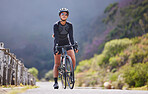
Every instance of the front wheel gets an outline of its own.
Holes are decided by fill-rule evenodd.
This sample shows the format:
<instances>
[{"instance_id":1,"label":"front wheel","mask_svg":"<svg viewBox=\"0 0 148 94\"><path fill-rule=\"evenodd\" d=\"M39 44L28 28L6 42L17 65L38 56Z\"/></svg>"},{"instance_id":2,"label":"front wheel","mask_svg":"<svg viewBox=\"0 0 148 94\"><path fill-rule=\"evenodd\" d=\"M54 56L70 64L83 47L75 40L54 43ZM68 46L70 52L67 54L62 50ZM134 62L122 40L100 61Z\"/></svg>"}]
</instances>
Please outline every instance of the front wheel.
<instances>
[{"instance_id":1,"label":"front wheel","mask_svg":"<svg viewBox=\"0 0 148 94\"><path fill-rule=\"evenodd\" d=\"M74 77L74 71L72 61L70 56L67 56L65 61L66 75L68 85L70 89L73 89L74 87L74 82L75 84Z\"/></svg>"},{"instance_id":2,"label":"front wheel","mask_svg":"<svg viewBox=\"0 0 148 94\"><path fill-rule=\"evenodd\" d=\"M63 69L64 67L63 72L60 77L61 77L62 86L65 90L66 88L66 71L64 66Z\"/></svg>"}]
</instances>

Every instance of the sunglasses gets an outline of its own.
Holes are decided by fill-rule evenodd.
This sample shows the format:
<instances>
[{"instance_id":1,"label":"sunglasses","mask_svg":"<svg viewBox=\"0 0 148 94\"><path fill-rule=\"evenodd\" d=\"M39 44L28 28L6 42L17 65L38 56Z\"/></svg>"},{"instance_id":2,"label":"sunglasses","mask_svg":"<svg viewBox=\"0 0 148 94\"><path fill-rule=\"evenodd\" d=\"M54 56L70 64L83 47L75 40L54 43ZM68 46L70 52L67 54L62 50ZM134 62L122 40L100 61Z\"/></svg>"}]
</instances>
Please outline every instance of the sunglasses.
<instances>
[{"instance_id":1,"label":"sunglasses","mask_svg":"<svg viewBox=\"0 0 148 94\"><path fill-rule=\"evenodd\" d=\"M62 16L65 16L63 15L68 16L68 14L67 13L63 14L65 13L61 13Z\"/></svg>"}]
</instances>

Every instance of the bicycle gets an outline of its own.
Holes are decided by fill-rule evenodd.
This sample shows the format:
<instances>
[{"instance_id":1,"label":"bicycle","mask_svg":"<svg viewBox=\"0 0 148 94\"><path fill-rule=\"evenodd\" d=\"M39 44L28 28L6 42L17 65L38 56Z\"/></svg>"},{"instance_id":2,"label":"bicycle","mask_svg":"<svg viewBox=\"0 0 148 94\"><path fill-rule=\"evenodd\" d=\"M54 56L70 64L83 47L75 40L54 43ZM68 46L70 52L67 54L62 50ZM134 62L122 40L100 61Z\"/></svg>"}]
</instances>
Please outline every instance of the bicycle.
<instances>
[{"instance_id":1,"label":"bicycle","mask_svg":"<svg viewBox=\"0 0 148 94\"><path fill-rule=\"evenodd\" d=\"M61 59L61 63L59 69L58 67L59 74L59 78L61 78L62 86L65 90L68 83L69 88L72 89L74 88L75 79L74 78L74 70L72 62L71 57L67 55L67 53L66 48L69 47L74 47L75 46L77 50L78 44L77 46L77 42L76 41L74 45L68 45L60 46L56 45L55 48L56 48L56 52L59 51L57 49L60 48L62 48Z\"/></svg>"}]
</instances>

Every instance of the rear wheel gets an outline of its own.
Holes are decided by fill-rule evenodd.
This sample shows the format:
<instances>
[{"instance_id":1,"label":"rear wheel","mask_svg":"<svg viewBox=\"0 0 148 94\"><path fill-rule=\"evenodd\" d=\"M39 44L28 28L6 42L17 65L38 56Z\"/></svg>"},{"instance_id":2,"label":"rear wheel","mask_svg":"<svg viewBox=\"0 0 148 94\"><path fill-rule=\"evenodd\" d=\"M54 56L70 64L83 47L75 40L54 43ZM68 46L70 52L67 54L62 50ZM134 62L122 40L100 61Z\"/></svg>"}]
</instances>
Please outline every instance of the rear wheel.
<instances>
[{"instance_id":1,"label":"rear wheel","mask_svg":"<svg viewBox=\"0 0 148 94\"><path fill-rule=\"evenodd\" d=\"M65 63L66 73L67 82L70 89L73 89L74 87L74 82L75 84L74 77L74 71L72 61L69 55L68 57L67 55Z\"/></svg>"}]
</instances>

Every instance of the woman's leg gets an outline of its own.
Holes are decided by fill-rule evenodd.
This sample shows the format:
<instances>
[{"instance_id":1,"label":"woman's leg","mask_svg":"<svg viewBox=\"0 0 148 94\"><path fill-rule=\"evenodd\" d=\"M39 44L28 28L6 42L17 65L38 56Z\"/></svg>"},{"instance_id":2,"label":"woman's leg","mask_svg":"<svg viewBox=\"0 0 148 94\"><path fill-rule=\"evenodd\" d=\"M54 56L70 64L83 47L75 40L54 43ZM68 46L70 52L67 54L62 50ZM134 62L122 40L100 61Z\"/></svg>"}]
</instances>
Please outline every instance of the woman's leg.
<instances>
[{"instance_id":1,"label":"woman's leg","mask_svg":"<svg viewBox=\"0 0 148 94\"><path fill-rule=\"evenodd\" d=\"M72 50L68 50L67 53L71 58L72 60L73 66L73 70L75 68L76 62L74 50L70 49Z\"/></svg>"},{"instance_id":2,"label":"woman's leg","mask_svg":"<svg viewBox=\"0 0 148 94\"><path fill-rule=\"evenodd\" d=\"M54 63L53 76L54 78L58 78L58 68L60 65L61 57L60 59L61 55L62 54L57 54L56 56L54 53Z\"/></svg>"}]
</instances>

